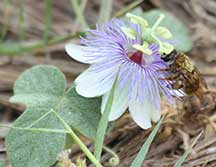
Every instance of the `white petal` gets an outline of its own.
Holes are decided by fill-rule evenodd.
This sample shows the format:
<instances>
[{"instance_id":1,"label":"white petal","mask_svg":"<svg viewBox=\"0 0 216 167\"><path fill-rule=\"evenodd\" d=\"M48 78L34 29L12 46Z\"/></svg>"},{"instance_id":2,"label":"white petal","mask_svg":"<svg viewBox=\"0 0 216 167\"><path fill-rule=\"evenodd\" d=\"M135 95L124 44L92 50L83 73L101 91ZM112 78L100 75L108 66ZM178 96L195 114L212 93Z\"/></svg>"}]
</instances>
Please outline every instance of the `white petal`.
<instances>
[{"instance_id":1,"label":"white petal","mask_svg":"<svg viewBox=\"0 0 216 167\"><path fill-rule=\"evenodd\" d=\"M155 123L159 121L161 116L161 110L162 109L158 108L156 110L154 106L151 111L151 120Z\"/></svg>"},{"instance_id":2,"label":"white petal","mask_svg":"<svg viewBox=\"0 0 216 167\"><path fill-rule=\"evenodd\" d=\"M122 89L118 87L118 85L117 84L116 89L114 95L113 103L111 109L109 119L109 121L113 121L119 118L126 110L128 106L128 94L127 96L128 87L126 87L122 88ZM101 108L101 112L103 113L109 96L110 92L109 92L103 96Z\"/></svg>"},{"instance_id":3,"label":"white petal","mask_svg":"<svg viewBox=\"0 0 216 167\"><path fill-rule=\"evenodd\" d=\"M90 59L85 55L85 51L84 50L85 46L76 45L72 44L66 44L65 47L66 52L68 53L70 57L71 57L77 61L83 63L88 63L86 64L92 63L88 60Z\"/></svg>"},{"instance_id":4,"label":"white petal","mask_svg":"<svg viewBox=\"0 0 216 167\"><path fill-rule=\"evenodd\" d=\"M150 111L148 105L147 98L140 100L140 98L138 98L137 93L142 90L139 90L140 82L139 82L141 75L138 75L138 73L134 73L132 77L131 76L130 91L129 108L130 113L133 119L138 125L139 126L144 129L147 129L151 127L151 118ZM136 71L138 71L137 69ZM142 100L142 104L141 102Z\"/></svg>"},{"instance_id":5,"label":"white petal","mask_svg":"<svg viewBox=\"0 0 216 167\"><path fill-rule=\"evenodd\" d=\"M84 80L85 80L92 77L91 75L93 75L90 71L89 73L90 69L88 69L86 70L79 75L75 80L74 83L77 85Z\"/></svg>"},{"instance_id":6,"label":"white petal","mask_svg":"<svg viewBox=\"0 0 216 167\"><path fill-rule=\"evenodd\" d=\"M99 72L95 72L91 70L91 66L90 68L83 72L75 81L76 86L76 90L78 93L79 94L85 97L93 97L100 96L104 94L110 90L112 86L115 79L116 75L118 71L118 67L110 68Z\"/></svg>"},{"instance_id":7,"label":"white petal","mask_svg":"<svg viewBox=\"0 0 216 167\"><path fill-rule=\"evenodd\" d=\"M157 85L156 81L154 79L150 79L145 77L145 74L139 73L138 72L134 74L135 78L135 81L136 82L132 83L133 88L131 94L132 95L129 101L129 110L134 120L141 128L146 129L150 128L151 126L151 120L153 120L153 122L157 122L160 118L160 94ZM143 84L146 84L145 87L142 87ZM134 80L133 77L132 80ZM139 82L142 81L144 82Z\"/></svg>"},{"instance_id":8,"label":"white petal","mask_svg":"<svg viewBox=\"0 0 216 167\"><path fill-rule=\"evenodd\" d=\"M151 127L151 114L152 106L150 104L152 103L148 103L146 98L145 103L142 103L137 100L131 100L129 103L129 110L133 119L138 125L139 126L144 129L147 129Z\"/></svg>"},{"instance_id":9,"label":"white petal","mask_svg":"<svg viewBox=\"0 0 216 167\"><path fill-rule=\"evenodd\" d=\"M154 93L153 95L153 99L151 107L152 107L151 110L151 120L156 123L157 122L160 120L161 114L161 109L160 105L161 97L158 86L157 87L157 83L154 78L153 80L152 78L152 86L151 90L152 89ZM149 103L151 103L150 101Z\"/></svg>"}]
</instances>

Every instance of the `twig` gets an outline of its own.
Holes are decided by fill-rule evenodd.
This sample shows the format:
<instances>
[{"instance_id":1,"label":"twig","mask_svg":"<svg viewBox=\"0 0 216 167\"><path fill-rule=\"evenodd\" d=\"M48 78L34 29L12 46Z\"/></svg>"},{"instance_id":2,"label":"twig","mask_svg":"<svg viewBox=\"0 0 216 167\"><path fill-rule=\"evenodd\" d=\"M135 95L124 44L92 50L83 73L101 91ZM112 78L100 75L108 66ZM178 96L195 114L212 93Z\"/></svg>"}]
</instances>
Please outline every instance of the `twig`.
<instances>
[{"instance_id":1,"label":"twig","mask_svg":"<svg viewBox=\"0 0 216 167\"><path fill-rule=\"evenodd\" d=\"M82 27L84 29L89 27L88 24L87 24L82 11L80 6L79 5L77 0L71 0L71 4L73 9L74 9L74 13L75 12L78 19L79 20Z\"/></svg>"},{"instance_id":2,"label":"twig","mask_svg":"<svg viewBox=\"0 0 216 167\"><path fill-rule=\"evenodd\" d=\"M19 31L20 39L24 39L23 38L25 34L24 33L24 24L23 26L24 21L24 17L23 4L23 0L19 0Z\"/></svg>"},{"instance_id":3,"label":"twig","mask_svg":"<svg viewBox=\"0 0 216 167\"><path fill-rule=\"evenodd\" d=\"M189 148L189 139L190 139L188 134L179 128L177 128L176 131L180 134L183 141L185 151L186 150Z\"/></svg>"},{"instance_id":4,"label":"twig","mask_svg":"<svg viewBox=\"0 0 216 167\"><path fill-rule=\"evenodd\" d=\"M9 0L4 0L3 4L4 14L3 12L4 16L3 21L3 26L1 34L1 40L3 40L6 34L7 34L9 21Z\"/></svg>"},{"instance_id":5,"label":"twig","mask_svg":"<svg viewBox=\"0 0 216 167\"><path fill-rule=\"evenodd\" d=\"M49 33L51 28L52 21L51 12L51 2L53 1L49 0L45 0L45 30L43 36L44 41L47 42L48 40Z\"/></svg>"},{"instance_id":6,"label":"twig","mask_svg":"<svg viewBox=\"0 0 216 167\"><path fill-rule=\"evenodd\" d=\"M109 21L111 15L112 9L112 0L101 0L100 11L98 20L98 24L100 25L108 21Z\"/></svg>"},{"instance_id":7,"label":"twig","mask_svg":"<svg viewBox=\"0 0 216 167\"><path fill-rule=\"evenodd\" d=\"M52 45L59 43L64 42L70 39L76 38L77 37L82 36L85 34L82 32L78 32L74 34L65 35L56 37L52 39L50 39L46 42L42 41L32 44L28 45L23 45L19 43L10 43L11 44L4 43L6 44L0 43L0 54L4 55L17 56L24 53L32 52L36 52L47 46ZM14 44L14 46L12 45Z\"/></svg>"},{"instance_id":8,"label":"twig","mask_svg":"<svg viewBox=\"0 0 216 167\"><path fill-rule=\"evenodd\" d=\"M144 0L136 0L138 1L133 1L133 2L126 6L115 14L114 16L117 17L121 17L122 16L137 6L141 4Z\"/></svg>"},{"instance_id":9,"label":"twig","mask_svg":"<svg viewBox=\"0 0 216 167\"><path fill-rule=\"evenodd\" d=\"M82 14L84 10L88 1L89 0L83 0L81 3L80 7L81 9ZM78 27L79 23L79 19L77 17L76 19L73 27L73 31L76 31Z\"/></svg>"}]
</instances>

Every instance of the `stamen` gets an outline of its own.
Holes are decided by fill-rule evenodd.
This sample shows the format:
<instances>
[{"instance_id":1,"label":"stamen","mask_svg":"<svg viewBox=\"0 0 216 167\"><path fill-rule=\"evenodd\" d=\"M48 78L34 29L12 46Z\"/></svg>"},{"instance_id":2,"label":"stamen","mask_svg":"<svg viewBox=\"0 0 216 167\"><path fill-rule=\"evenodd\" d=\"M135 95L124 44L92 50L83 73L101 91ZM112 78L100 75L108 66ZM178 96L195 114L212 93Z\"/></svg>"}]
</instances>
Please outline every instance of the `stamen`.
<instances>
[{"instance_id":1,"label":"stamen","mask_svg":"<svg viewBox=\"0 0 216 167\"><path fill-rule=\"evenodd\" d=\"M159 26L155 29L155 33L159 36L163 38L168 39L172 38L172 34L171 33L167 28L162 26Z\"/></svg>"},{"instance_id":2,"label":"stamen","mask_svg":"<svg viewBox=\"0 0 216 167\"><path fill-rule=\"evenodd\" d=\"M135 24L140 24L143 31L148 27L148 21L147 21L143 18L141 16L137 16L133 14L129 13L128 14L127 12L126 17L130 18L131 22L133 22Z\"/></svg>"},{"instance_id":3,"label":"stamen","mask_svg":"<svg viewBox=\"0 0 216 167\"><path fill-rule=\"evenodd\" d=\"M133 40L135 39L135 35L136 36L140 38L142 38L140 34L136 31L130 28L125 27L121 27L121 29L127 37Z\"/></svg>"}]
</instances>

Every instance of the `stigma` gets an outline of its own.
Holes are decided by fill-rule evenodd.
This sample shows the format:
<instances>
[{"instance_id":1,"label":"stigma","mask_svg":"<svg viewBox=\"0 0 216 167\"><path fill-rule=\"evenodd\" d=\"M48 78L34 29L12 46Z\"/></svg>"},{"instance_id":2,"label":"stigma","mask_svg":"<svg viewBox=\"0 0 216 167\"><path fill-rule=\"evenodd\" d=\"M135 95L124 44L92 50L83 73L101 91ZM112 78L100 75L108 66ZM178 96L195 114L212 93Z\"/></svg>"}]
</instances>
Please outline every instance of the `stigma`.
<instances>
[{"instance_id":1,"label":"stigma","mask_svg":"<svg viewBox=\"0 0 216 167\"><path fill-rule=\"evenodd\" d=\"M143 63L143 56L142 58L143 54L142 52L138 50L139 51L137 51L133 53L129 53L128 56L131 61L137 64L142 65L143 65L144 61Z\"/></svg>"}]
</instances>

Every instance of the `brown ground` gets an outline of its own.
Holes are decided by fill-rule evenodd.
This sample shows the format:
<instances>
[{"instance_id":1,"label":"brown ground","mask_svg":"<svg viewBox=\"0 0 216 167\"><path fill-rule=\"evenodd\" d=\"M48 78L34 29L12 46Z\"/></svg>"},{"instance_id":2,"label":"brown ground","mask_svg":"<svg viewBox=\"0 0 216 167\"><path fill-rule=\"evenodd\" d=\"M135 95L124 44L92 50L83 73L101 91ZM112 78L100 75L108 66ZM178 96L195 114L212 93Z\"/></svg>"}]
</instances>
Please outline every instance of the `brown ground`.
<instances>
[{"instance_id":1,"label":"brown ground","mask_svg":"<svg viewBox=\"0 0 216 167\"><path fill-rule=\"evenodd\" d=\"M190 31L194 44L192 51L188 54L193 60L205 78L209 86L209 92L206 93L206 100L209 105L203 104L207 102L200 105L208 108L201 111L199 104L197 104L196 99L187 97L184 101L179 102L176 108L168 106L163 102L163 111L166 115L165 120L160 131L152 145L144 166L153 167L170 167L182 155L184 151L193 141L199 133L203 130L204 132L194 148L191 154L184 163L184 167L202 167L206 166L211 167L216 167L216 125L214 125L215 115L216 74L216 1L212 0L149 0L139 4L145 11L154 8L160 8L171 12L183 21ZM75 77L86 68L86 66L75 62L66 55L64 49L64 45L69 39L37 49L30 53L26 53L19 56L9 57L6 55L0 55L0 122L10 122L18 117L24 110L23 106L11 104L7 101L12 94L13 84L17 77L26 69L37 64L49 64L58 66L66 75L70 85ZM151 130L143 131L136 126L127 114L115 124L113 129L106 139L106 144L111 148L119 155L121 162L119 166L127 167L135 156ZM80 31L78 24L75 18L68 0L60 0L62 1L53 0L53 7L52 11L53 21L52 30L49 36L54 37ZM34 0L24 1L25 17L25 22L24 27L26 34L24 43L33 43L41 39L44 28L44 8L42 0L38 0L36 4ZM18 1L14 1L9 8L9 28L6 38L16 40L20 37L19 33L17 17L18 10L17 5ZM94 24L98 14L99 0L89 0L86 6L85 14L89 23ZM0 159L6 160L6 152L4 144L4 138L8 129L0 129ZM113 16L127 5L132 2L128 0L114 0ZM73 162L81 152L74 146L70 155ZM1 0L0 5L0 30L3 24L3 3ZM111 156L107 153L103 153L102 161L106 164ZM78 42L78 38L70 38L70 41L74 43ZM92 149L92 144L87 141L86 142Z\"/></svg>"}]
</instances>

